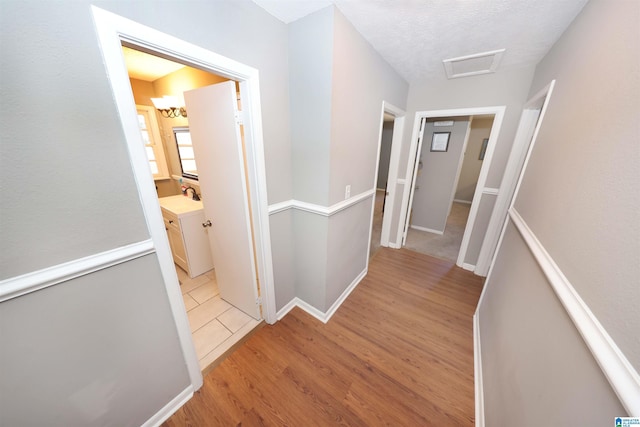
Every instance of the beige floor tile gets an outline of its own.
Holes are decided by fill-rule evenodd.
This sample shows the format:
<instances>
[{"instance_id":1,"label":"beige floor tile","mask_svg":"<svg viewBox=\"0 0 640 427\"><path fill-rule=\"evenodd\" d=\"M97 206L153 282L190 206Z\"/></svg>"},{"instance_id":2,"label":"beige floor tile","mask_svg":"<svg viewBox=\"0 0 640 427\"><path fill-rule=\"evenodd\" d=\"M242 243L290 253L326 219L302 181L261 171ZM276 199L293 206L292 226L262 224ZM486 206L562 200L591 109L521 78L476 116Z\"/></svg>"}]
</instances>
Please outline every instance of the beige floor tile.
<instances>
[{"instance_id":1,"label":"beige floor tile","mask_svg":"<svg viewBox=\"0 0 640 427\"><path fill-rule=\"evenodd\" d=\"M189 295L200 304L201 304L214 297L219 294L218 286L214 281L208 280L207 282L189 292Z\"/></svg>"},{"instance_id":2,"label":"beige floor tile","mask_svg":"<svg viewBox=\"0 0 640 427\"><path fill-rule=\"evenodd\" d=\"M205 325L195 332L193 334L194 345L198 359L201 359L213 350L233 334L218 321L213 320Z\"/></svg>"},{"instance_id":3,"label":"beige floor tile","mask_svg":"<svg viewBox=\"0 0 640 427\"><path fill-rule=\"evenodd\" d=\"M182 296L184 301L185 307L187 312L192 309L198 306L199 305L197 301L188 294L183 294Z\"/></svg>"},{"instance_id":4,"label":"beige floor tile","mask_svg":"<svg viewBox=\"0 0 640 427\"><path fill-rule=\"evenodd\" d=\"M182 294L190 292L210 280L207 276L203 274L192 279L187 277L185 280L181 281L181 290Z\"/></svg>"},{"instance_id":5,"label":"beige floor tile","mask_svg":"<svg viewBox=\"0 0 640 427\"><path fill-rule=\"evenodd\" d=\"M210 352L203 357L198 356L201 370L203 370L221 356L248 333L262 322L251 318L250 320L236 332L232 334Z\"/></svg>"},{"instance_id":6,"label":"beige floor tile","mask_svg":"<svg viewBox=\"0 0 640 427\"><path fill-rule=\"evenodd\" d=\"M188 317L192 332L196 331L232 307L232 306L218 297L214 297L188 312Z\"/></svg>"},{"instance_id":7,"label":"beige floor tile","mask_svg":"<svg viewBox=\"0 0 640 427\"><path fill-rule=\"evenodd\" d=\"M252 318L237 308L232 306L230 309L218 316L218 320L233 333L237 331L243 326L249 322Z\"/></svg>"}]
</instances>

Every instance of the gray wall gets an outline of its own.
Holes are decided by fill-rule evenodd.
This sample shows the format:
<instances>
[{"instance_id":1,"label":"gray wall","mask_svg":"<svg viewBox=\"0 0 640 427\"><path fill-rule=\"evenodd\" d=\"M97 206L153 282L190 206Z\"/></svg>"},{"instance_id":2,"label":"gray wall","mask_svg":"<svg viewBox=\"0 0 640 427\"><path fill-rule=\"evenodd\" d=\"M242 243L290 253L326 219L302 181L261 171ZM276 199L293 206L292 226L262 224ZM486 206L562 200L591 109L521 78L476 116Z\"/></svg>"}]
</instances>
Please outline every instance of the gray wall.
<instances>
[{"instance_id":1,"label":"gray wall","mask_svg":"<svg viewBox=\"0 0 640 427\"><path fill-rule=\"evenodd\" d=\"M530 94L534 94L555 78L557 82L515 204L517 210L584 301L636 370L640 370L640 320L633 309L640 304L638 288L640 250L639 199L629 195L638 194L640 151L638 147L640 107L640 42L637 26L640 15L640 3L633 1L613 1L591 0L537 67ZM624 415L610 387L603 379L588 349L563 311L545 278L541 276L522 240L510 231L498 252L495 270L487 283L485 295L479 308L487 421L497 420L498 425L521 424L522 415L530 414L533 426L544 414L544 424L559 424L570 418L582 425L597 426L610 424L615 416ZM527 349L542 356L536 361L530 360ZM545 397L527 400L527 396Z\"/></svg>"},{"instance_id":2,"label":"gray wall","mask_svg":"<svg viewBox=\"0 0 640 427\"><path fill-rule=\"evenodd\" d=\"M558 425L569 419L582 426L600 426L613 425L614 416L624 416L625 412L581 337L515 228L510 224L501 246L500 253L483 298L480 316L485 414L485 426L511 426L536 427L544 425Z\"/></svg>"},{"instance_id":3,"label":"gray wall","mask_svg":"<svg viewBox=\"0 0 640 427\"><path fill-rule=\"evenodd\" d=\"M394 121L385 121L383 125L380 153L378 176L376 186L379 189L384 189L386 188L389 170L389 166L392 143L392 139L394 126Z\"/></svg>"},{"instance_id":4,"label":"gray wall","mask_svg":"<svg viewBox=\"0 0 640 427\"><path fill-rule=\"evenodd\" d=\"M183 355L177 343L177 333L162 282L156 257L149 254L142 258L4 302L0 304L0 335L3 339L0 354L0 426L86 426L91 425L140 426L190 384Z\"/></svg>"},{"instance_id":5,"label":"gray wall","mask_svg":"<svg viewBox=\"0 0 640 427\"><path fill-rule=\"evenodd\" d=\"M289 61L290 83L291 133L293 156L293 195L296 200L323 205L328 203L330 171L328 167L330 154L331 122L333 42L333 9L329 7L289 24Z\"/></svg>"},{"instance_id":6,"label":"gray wall","mask_svg":"<svg viewBox=\"0 0 640 427\"><path fill-rule=\"evenodd\" d=\"M497 142L494 164L490 170L487 182L488 187L499 187L518 123L523 104L526 100L533 75L534 67L526 68L505 70L496 73L449 80L443 75L442 79L417 82L411 84L407 103L407 120L401 150L399 177L404 179L409 158L409 150L416 111L480 107L506 105L505 117ZM396 203L392 213L391 242L397 234L397 224L400 213L401 203ZM405 188L399 183L394 190L400 195ZM480 238L484 237L485 229L473 234Z\"/></svg>"},{"instance_id":7,"label":"gray wall","mask_svg":"<svg viewBox=\"0 0 640 427\"><path fill-rule=\"evenodd\" d=\"M97 40L90 8L91 3L259 69L260 75L268 191L270 203L292 198L291 154L289 123L287 27L249 1L184 2L115 2L87 1L61 2L3 2L0 17L0 36L3 41L0 62L2 108L1 112L0 179L2 183L0 272L4 278L48 267L145 239L149 236L133 181L125 142ZM0 303L2 402L0 425L88 425L87 412L106 425L139 425L158 411L190 383L156 256L152 255L14 299ZM290 261L277 245L276 277L284 277L279 268L290 268ZM20 189L7 186L19 179Z\"/></svg>"},{"instance_id":8,"label":"gray wall","mask_svg":"<svg viewBox=\"0 0 640 427\"><path fill-rule=\"evenodd\" d=\"M416 177L414 197L412 206L411 225L436 231L444 231L451 204L452 197L465 138L469 124L469 117L452 118L454 122L452 126L434 127L433 121L428 121L425 127L421 152L418 158L422 165ZM446 152L431 152L431 144L434 133L450 132L448 148Z\"/></svg>"},{"instance_id":9,"label":"gray wall","mask_svg":"<svg viewBox=\"0 0 640 427\"><path fill-rule=\"evenodd\" d=\"M466 150L464 154L464 158L455 195L456 200L472 202L483 161L479 159L482 144L484 139L489 139L493 118L478 118L474 117L472 121L468 143Z\"/></svg>"},{"instance_id":10,"label":"gray wall","mask_svg":"<svg viewBox=\"0 0 640 427\"><path fill-rule=\"evenodd\" d=\"M406 83L373 49L335 7L331 6L301 19L290 25L290 48L291 78L292 144L294 152L294 173L294 199L327 207L344 200L345 185L351 185L351 195L354 196L374 188L382 104L385 100L401 108L405 105L408 87ZM325 216L297 210L293 212L294 235L295 295L325 313L366 266L366 255L369 242L369 225L372 199L368 199L331 216ZM327 41L331 49L327 53Z\"/></svg>"}]
</instances>

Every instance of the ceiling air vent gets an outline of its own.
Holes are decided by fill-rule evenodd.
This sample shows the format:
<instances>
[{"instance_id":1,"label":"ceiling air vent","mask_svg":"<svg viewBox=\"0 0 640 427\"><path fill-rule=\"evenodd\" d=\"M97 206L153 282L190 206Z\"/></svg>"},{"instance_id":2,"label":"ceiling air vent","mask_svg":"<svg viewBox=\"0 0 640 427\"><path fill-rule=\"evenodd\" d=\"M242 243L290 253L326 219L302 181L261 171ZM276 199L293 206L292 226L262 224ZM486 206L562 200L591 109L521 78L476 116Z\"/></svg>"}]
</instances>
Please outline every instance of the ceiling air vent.
<instances>
[{"instance_id":1,"label":"ceiling air vent","mask_svg":"<svg viewBox=\"0 0 640 427\"><path fill-rule=\"evenodd\" d=\"M495 72L506 49L501 49L492 51L443 60L447 76L450 79L475 75L491 73Z\"/></svg>"}]
</instances>

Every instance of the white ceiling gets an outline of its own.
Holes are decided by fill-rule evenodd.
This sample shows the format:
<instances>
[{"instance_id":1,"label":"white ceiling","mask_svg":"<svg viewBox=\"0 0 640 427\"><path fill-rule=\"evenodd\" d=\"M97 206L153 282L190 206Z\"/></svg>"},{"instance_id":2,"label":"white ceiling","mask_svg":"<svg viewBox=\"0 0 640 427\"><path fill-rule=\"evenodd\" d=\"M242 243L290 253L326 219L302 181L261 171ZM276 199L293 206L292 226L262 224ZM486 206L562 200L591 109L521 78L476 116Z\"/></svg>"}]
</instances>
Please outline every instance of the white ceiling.
<instances>
[{"instance_id":1,"label":"white ceiling","mask_svg":"<svg viewBox=\"0 0 640 427\"><path fill-rule=\"evenodd\" d=\"M506 48L499 70L518 68L537 64L585 5L588 0L252 0L281 21L287 24L333 3L382 56L392 66L409 82L432 78L441 78L446 75L442 61L446 59Z\"/></svg>"}]
</instances>

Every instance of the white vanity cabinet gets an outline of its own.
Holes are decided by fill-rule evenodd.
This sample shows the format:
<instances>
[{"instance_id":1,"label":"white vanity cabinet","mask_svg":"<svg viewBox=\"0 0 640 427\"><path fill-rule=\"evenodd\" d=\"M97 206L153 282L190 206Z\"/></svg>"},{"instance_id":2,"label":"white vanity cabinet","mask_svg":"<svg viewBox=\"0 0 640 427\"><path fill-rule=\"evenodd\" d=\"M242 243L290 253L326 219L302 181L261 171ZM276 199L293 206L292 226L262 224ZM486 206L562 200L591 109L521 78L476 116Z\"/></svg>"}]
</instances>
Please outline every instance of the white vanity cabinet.
<instances>
[{"instance_id":1,"label":"white vanity cabinet","mask_svg":"<svg viewBox=\"0 0 640 427\"><path fill-rule=\"evenodd\" d=\"M203 206L201 201L194 201L190 198L181 195L159 198L164 222L175 263L185 270L191 278L200 275L214 268L207 233L211 230L202 226L205 221Z\"/></svg>"}]
</instances>

